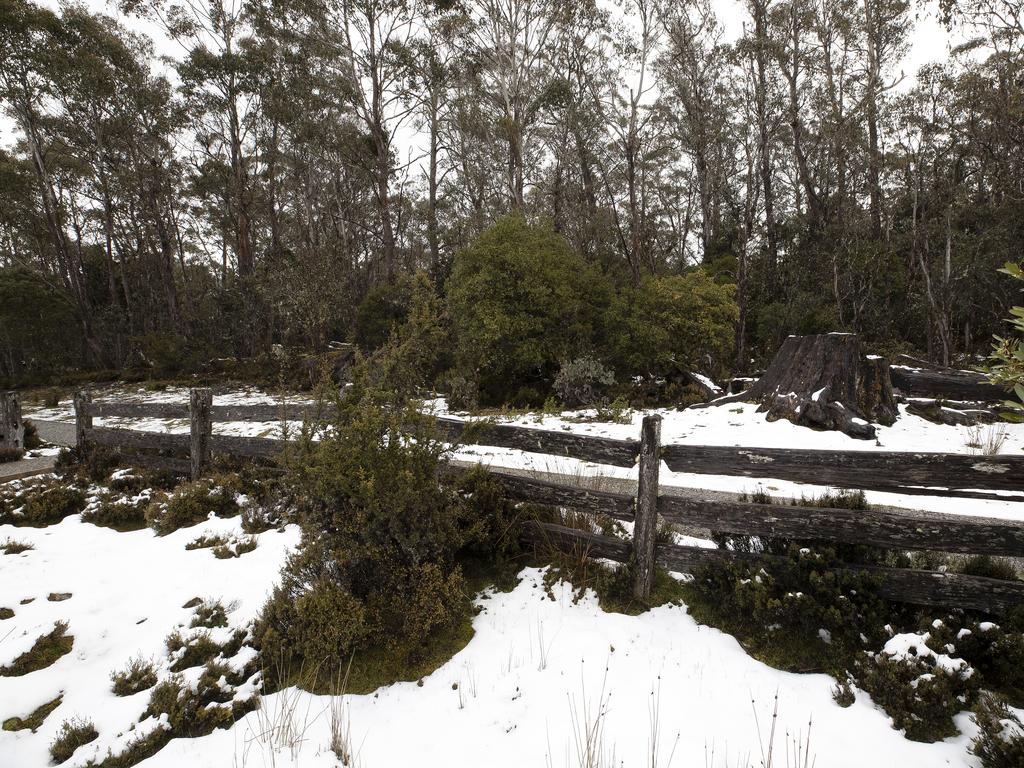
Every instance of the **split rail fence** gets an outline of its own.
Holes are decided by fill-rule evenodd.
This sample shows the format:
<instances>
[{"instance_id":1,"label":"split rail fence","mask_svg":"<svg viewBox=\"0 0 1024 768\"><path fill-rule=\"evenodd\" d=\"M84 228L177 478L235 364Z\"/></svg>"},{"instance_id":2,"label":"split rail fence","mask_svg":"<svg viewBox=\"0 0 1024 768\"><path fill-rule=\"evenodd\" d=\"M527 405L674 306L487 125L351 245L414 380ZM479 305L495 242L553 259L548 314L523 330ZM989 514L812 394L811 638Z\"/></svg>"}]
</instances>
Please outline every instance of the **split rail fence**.
<instances>
[{"instance_id":1,"label":"split rail fence","mask_svg":"<svg viewBox=\"0 0 1024 768\"><path fill-rule=\"evenodd\" d=\"M637 494L583 488L577 483L537 479L490 468L512 500L559 506L634 523L631 541L550 523L531 522L524 535L531 541L548 543L563 550L634 565L636 598L647 599L656 566L688 574L713 561L763 558L734 551L656 543L657 520L726 533L869 545L895 551L926 551L1024 557L1024 523L1002 519L908 511L854 510L728 501L664 494L659 491L659 469L662 463L674 472L784 480L839 488L1024 502L1024 456L975 456L955 454L860 451L838 451L661 444L661 416L644 417L639 440L625 440L498 424L472 424L448 418L436 419L438 437L449 442L485 445L571 458L590 463L638 469ZM310 405L215 405L209 389L192 389L189 404L94 402L86 391L74 397L78 446L96 445L137 452L131 460L198 477L215 452L240 457L274 458L287 446L283 439L218 435L212 433L213 421L273 422L318 417ZM849 564L850 569L874 574L883 597L903 602L999 612L1024 603L1024 582L934 571ZM191 432L183 434L93 426L93 417L189 419Z\"/></svg>"}]
</instances>

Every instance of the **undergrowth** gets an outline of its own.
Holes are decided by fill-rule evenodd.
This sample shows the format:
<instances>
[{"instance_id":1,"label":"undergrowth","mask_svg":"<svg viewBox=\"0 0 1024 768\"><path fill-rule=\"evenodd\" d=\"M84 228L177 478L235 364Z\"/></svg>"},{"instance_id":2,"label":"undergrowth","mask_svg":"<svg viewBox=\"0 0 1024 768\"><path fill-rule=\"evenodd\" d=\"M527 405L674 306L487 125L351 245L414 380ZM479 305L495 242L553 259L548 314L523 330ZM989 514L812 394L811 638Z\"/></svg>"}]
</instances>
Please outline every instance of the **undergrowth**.
<instances>
[{"instance_id":1,"label":"undergrowth","mask_svg":"<svg viewBox=\"0 0 1024 768\"><path fill-rule=\"evenodd\" d=\"M73 643L73 637L65 633L68 627L66 622L58 621L52 631L37 638L30 649L17 657L8 665L0 667L0 676L22 676L46 668L71 651Z\"/></svg>"}]
</instances>

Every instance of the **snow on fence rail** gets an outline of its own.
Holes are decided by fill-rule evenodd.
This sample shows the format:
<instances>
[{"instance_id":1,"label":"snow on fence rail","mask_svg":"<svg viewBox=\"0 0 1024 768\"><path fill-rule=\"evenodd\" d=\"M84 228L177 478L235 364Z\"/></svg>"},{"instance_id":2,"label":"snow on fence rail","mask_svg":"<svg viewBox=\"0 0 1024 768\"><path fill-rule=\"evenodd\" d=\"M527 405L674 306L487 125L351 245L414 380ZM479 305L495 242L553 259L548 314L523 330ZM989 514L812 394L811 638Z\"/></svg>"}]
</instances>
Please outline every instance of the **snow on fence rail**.
<instances>
[{"instance_id":1,"label":"snow on fence rail","mask_svg":"<svg viewBox=\"0 0 1024 768\"><path fill-rule=\"evenodd\" d=\"M848 452L678 445L660 445L660 416L645 416L639 440L620 440L508 425L474 424L438 417L438 437L448 441L510 448L639 469L637 494L585 489L574 485L509 474L489 467L513 500L556 505L634 523L632 542L548 523L529 523L526 539L588 556L635 564L634 592L640 600L648 597L655 564L687 574L711 562L762 557L729 551L655 543L656 519L729 533L863 544L894 550L921 550L1024 557L1024 524L1008 520L927 513L837 509L699 499L659 494L658 471L662 461L673 471L781 479L820 485L936 495L967 495L1021 501L1021 496L993 496L997 492L1024 490L1024 457L986 457L931 453ZM214 406L209 389L193 389L189 404L93 403L86 392L75 397L77 443L140 451L137 460L197 477L208 464L211 452L241 457L274 457L287 445L281 439L212 435L213 420L262 421L316 417L312 406ZM908 603L1000 611L1024 603L1024 582L919 570L850 565L850 569L876 575L881 596ZM189 435L92 426L93 416L120 417L190 418ZM188 453L189 459L145 454L154 450Z\"/></svg>"}]
</instances>

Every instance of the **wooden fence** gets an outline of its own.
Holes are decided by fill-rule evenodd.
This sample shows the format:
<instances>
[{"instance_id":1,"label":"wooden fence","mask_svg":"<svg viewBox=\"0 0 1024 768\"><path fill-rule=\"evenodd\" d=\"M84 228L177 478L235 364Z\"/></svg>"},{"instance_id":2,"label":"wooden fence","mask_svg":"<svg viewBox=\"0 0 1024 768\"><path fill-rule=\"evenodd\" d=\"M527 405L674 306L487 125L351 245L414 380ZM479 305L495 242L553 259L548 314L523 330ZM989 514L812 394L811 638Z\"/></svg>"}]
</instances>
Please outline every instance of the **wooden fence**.
<instances>
[{"instance_id":1,"label":"wooden fence","mask_svg":"<svg viewBox=\"0 0 1024 768\"><path fill-rule=\"evenodd\" d=\"M623 440L501 424L469 424L454 419L437 418L438 437L447 441L503 447L620 467L638 467L637 495L579 487L578 483L549 481L490 469L511 499L559 506L634 523L631 541L548 523L531 522L525 534L531 541L544 541L566 550L634 565L636 598L647 599L656 564L675 572L692 573L709 562L763 557L724 550L656 543L657 520L726 533L863 544L896 551L932 551L1024 557L1024 523L999 519L930 513L838 509L706 499L660 493L659 469L663 461L671 471L792 481L845 488L1024 502L1024 495L1004 495L1008 491L1024 492L1024 456L970 456L957 454L803 450L661 444L661 416L645 416L639 440ZM90 444L137 451L137 463L152 464L199 477L214 452L241 457L273 457L286 447L283 439L213 435L213 421L259 421L299 420L319 415L308 405L215 406L209 389L194 389L187 404L93 402L87 392L75 396L77 436L80 448ZM940 572L849 564L849 569L874 574L883 597L914 604L959 607L993 612L1024 604L1024 582ZM190 419L189 435L93 426L93 417ZM179 454L175 456L152 456L153 449Z\"/></svg>"}]
</instances>

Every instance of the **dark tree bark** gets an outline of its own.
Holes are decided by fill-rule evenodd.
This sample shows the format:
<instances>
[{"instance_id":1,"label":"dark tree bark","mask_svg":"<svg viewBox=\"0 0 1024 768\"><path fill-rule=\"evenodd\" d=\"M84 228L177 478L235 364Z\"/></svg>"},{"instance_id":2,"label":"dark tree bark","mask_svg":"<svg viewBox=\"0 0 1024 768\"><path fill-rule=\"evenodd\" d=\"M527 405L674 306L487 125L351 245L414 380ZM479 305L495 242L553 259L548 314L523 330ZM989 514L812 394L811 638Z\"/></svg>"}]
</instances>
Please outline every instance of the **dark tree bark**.
<instances>
[{"instance_id":1,"label":"dark tree bark","mask_svg":"<svg viewBox=\"0 0 1024 768\"><path fill-rule=\"evenodd\" d=\"M765 374L749 389L733 397L717 400L715 404L741 401L758 402L770 421L784 418L798 425L819 429L838 430L857 439L873 439L877 435L872 422L891 425L898 415L886 360L879 357L864 357L861 353L859 338L854 334L833 333L821 335L787 337Z\"/></svg>"}]
</instances>

